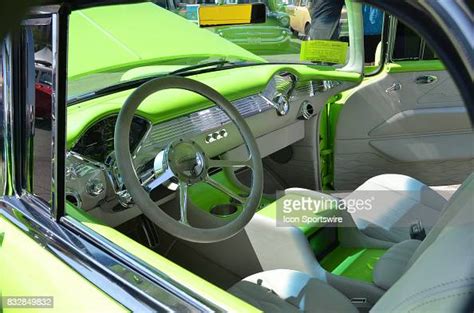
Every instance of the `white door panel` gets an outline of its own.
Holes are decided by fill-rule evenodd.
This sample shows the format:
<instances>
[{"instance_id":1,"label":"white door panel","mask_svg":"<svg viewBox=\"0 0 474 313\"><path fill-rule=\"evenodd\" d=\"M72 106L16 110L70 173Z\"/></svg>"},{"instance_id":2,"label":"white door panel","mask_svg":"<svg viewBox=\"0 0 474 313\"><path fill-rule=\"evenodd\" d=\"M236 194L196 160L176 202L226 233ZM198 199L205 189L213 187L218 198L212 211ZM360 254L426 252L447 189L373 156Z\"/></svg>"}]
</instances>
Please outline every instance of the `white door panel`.
<instances>
[{"instance_id":1,"label":"white door panel","mask_svg":"<svg viewBox=\"0 0 474 313\"><path fill-rule=\"evenodd\" d=\"M340 114L337 126L334 157L335 166L334 181L336 189L345 190L354 189L370 177L385 173L399 173L415 177L430 185L459 184L473 170L474 150L474 133L459 93L447 71L425 71L427 72L384 73L357 87L347 99ZM423 84L417 83L417 79L428 81Z\"/></svg>"}]
</instances>

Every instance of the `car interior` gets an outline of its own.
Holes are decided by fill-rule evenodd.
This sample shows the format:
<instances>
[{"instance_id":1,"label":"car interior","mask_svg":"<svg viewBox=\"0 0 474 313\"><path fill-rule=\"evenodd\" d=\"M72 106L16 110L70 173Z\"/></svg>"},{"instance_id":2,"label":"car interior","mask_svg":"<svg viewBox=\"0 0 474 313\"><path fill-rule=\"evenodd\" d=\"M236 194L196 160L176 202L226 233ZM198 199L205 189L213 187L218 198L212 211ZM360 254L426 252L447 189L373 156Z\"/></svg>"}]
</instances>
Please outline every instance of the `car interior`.
<instances>
[{"instance_id":1,"label":"car interior","mask_svg":"<svg viewBox=\"0 0 474 313\"><path fill-rule=\"evenodd\" d=\"M462 302L472 297L472 271L455 264L472 262L474 187L474 132L459 91L447 71L427 43L408 26L387 14L372 64L365 64L365 78L345 64L328 70L314 63L304 64L287 61L260 62L261 58L157 5L150 3L91 8L72 12L69 23L66 183L66 213L89 226L102 225L112 228L163 257L266 312L322 311L327 312L384 312L408 309L461 311ZM31 82L32 91L36 88L35 163L34 191L48 202L50 190L41 180L49 170L49 146L43 144L53 130L47 108L55 84L49 77L43 85L50 89L38 96L38 82ZM208 49L197 40L218 44L223 54L237 53L253 63L237 65L220 63L212 70L190 63L162 63L145 64L158 53L149 49L149 44L167 33L166 38L188 38L162 45L160 52L178 56L190 49L202 54ZM297 225L281 223L285 203L304 198L346 207L328 213L342 218L342 224L330 219ZM27 40L35 41L27 55L38 73L52 74L45 61L38 63L38 51L55 50L54 46L41 47L40 29L24 30ZM356 38L357 5L346 4L350 57L357 57ZM362 201L371 205L369 210L347 210L348 205ZM136 65L127 69L112 70L120 58ZM144 29L155 29L146 42L136 34ZM30 24L39 29L51 27L51 21ZM121 89L111 89L111 82L121 85ZM120 25L112 23L118 20L128 21ZM327 211L315 213L324 217ZM158 26L168 23L169 29Z\"/></svg>"}]
</instances>

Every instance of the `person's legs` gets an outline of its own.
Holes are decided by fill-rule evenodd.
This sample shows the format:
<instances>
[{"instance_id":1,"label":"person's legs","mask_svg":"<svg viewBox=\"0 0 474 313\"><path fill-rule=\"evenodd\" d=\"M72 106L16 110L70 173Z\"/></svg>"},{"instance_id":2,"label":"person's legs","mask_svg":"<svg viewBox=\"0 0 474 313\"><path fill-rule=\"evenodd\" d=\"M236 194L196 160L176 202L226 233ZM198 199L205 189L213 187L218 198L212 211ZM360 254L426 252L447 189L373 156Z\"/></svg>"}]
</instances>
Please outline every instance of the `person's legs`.
<instances>
[{"instance_id":1,"label":"person's legs","mask_svg":"<svg viewBox=\"0 0 474 313\"><path fill-rule=\"evenodd\" d=\"M313 0L313 2L310 9L311 13L311 28L309 34L309 39L316 40L316 39L325 40L337 39L339 35L339 25L343 3L343 1L337 0Z\"/></svg>"},{"instance_id":2,"label":"person's legs","mask_svg":"<svg viewBox=\"0 0 474 313\"><path fill-rule=\"evenodd\" d=\"M309 39L314 40L328 40L337 39L339 35L339 19L330 21L319 19L312 23L311 28L309 34Z\"/></svg>"}]
</instances>

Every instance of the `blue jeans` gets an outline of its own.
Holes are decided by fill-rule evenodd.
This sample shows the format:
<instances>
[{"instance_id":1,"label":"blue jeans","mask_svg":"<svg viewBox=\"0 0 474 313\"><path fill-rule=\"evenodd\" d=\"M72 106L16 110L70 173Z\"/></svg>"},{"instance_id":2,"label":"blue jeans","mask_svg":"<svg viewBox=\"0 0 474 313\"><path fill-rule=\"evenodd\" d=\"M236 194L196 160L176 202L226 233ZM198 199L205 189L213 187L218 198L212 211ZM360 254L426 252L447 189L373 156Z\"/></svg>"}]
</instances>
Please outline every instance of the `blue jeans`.
<instances>
[{"instance_id":1,"label":"blue jeans","mask_svg":"<svg viewBox=\"0 0 474 313\"><path fill-rule=\"evenodd\" d=\"M339 27L341 12L344 2L343 0L313 0L310 8L311 22L311 26L309 34L310 39L315 40L317 39L322 40L329 40L338 39L340 30Z\"/></svg>"}]
</instances>

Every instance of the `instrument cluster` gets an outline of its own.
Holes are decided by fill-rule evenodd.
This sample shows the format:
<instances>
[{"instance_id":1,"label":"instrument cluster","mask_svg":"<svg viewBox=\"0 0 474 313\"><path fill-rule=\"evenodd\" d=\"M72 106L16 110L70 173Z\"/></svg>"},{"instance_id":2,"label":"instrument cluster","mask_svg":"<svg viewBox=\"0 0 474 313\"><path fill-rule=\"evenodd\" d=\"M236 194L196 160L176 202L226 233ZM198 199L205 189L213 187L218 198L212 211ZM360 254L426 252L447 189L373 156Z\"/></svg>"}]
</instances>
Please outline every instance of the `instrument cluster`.
<instances>
[{"instance_id":1,"label":"instrument cluster","mask_svg":"<svg viewBox=\"0 0 474 313\"><path fill-rule=\"evenodd\" d=\"M106 159L114 150L114 132L117 116L115 115L103 119L92 126L85 133L75 145L72 150L73 151L93 161L104 163ZM130 134L130 146L131 150L133 152L145 134L150 124L145 120L136 116L132 122Z\"/></svg>"}]
</instances>

